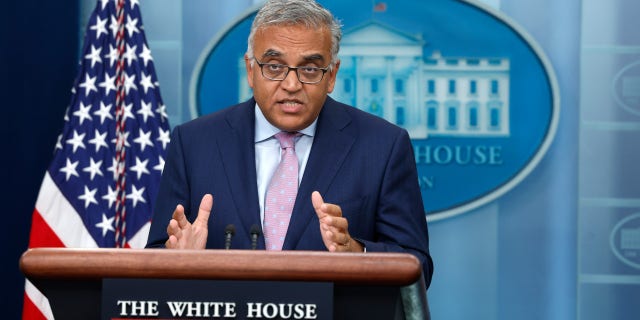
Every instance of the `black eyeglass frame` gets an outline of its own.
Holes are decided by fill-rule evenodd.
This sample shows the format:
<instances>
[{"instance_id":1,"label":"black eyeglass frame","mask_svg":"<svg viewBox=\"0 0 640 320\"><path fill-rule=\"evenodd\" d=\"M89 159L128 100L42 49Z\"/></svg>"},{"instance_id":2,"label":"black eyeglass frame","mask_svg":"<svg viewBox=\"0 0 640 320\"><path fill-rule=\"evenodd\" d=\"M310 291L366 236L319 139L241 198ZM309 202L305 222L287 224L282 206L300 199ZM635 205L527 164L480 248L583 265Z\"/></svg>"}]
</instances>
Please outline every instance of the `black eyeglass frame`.
<instances>
[{"instance_id":1,"label":"black eyeglass frame","mask_svg":"<svg viewBox=\"0 0 640 320\"><path fill-rule=\"evenodd\" d=\"M291 70L295 70L298 81L304 84L316 84L322 81L326 72L329 71L330 65L326 67L322 68L318 67L310 67L306 66L300 67L294 67L282 64L276 63L264 63L260 62L257 58L253 57L253 58L260 68L262 76L269 80L276 81L281 81L285 80ZM304 81L300 78L299 69L303 69L305 68L311 68L320 70L322 73L320 79L314 82ZM286 67L287 69L282 79L275 78L271 78L265 75L263 68L265 66L273 66L271 65L277 66Z\"/></svg>"}]
</instances>

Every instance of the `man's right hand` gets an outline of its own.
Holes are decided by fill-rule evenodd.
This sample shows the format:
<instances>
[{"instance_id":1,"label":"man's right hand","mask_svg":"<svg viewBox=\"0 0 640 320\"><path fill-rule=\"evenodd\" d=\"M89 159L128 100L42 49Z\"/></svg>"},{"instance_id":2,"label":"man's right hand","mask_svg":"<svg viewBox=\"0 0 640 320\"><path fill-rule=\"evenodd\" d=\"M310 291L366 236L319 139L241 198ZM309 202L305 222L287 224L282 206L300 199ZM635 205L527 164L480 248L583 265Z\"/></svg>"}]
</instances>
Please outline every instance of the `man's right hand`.
<instances>
[{"instance_id":1,"label":"man's right hand","mask_svg":"<svg viewBox=\"0 0 640 320\"><path fill-rule=\"evenodd\" d=\"M166 248L175 249L205 249L208 235L208 221L213 203L213 198L211 194L206 194L202 198L197 217L193 223L189 222L184 213L184 207L178 204L172 215L172 219L167 228L168 239L165 243Z\"/></svg>"}]
</instances>

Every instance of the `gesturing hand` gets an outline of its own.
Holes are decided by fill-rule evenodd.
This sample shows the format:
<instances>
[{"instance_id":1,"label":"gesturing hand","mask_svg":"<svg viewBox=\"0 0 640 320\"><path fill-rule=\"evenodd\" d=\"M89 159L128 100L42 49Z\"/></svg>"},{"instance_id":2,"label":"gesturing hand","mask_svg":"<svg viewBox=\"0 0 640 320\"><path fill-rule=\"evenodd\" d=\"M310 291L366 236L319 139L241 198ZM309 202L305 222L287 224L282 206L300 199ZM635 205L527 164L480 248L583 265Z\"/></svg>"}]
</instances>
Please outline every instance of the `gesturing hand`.
<instances>
[{"instance_id":1,"label":"gesturing hand","mask_svg":"<svg viewBox=\"0 0 640 320\"><path fill-rule=\"evenodd\" d=\"M327 249L331 252L363 252L363 246L357 241L352 239L348 231L348 220L342 216L342 211L339 205L325 203L319 192L315 191L312 194L312 203L320 222L320 232L324 243Z\"/></svg>"},{"instance_id":2,"label":"gesturing hand","mask_svg":"<svg viewBox=\"0 0 640 320\"><path fill-rule=\"evenodd\" d=\"M208 221L213 203L213 198L211 194L206 194L202 198L196 220L192 223L189 222L184 213L184 207L178 203L167 228L168 239L165 243L166 248L175 249L205 249L208 233Z\"/></svg>"}]
</instances>

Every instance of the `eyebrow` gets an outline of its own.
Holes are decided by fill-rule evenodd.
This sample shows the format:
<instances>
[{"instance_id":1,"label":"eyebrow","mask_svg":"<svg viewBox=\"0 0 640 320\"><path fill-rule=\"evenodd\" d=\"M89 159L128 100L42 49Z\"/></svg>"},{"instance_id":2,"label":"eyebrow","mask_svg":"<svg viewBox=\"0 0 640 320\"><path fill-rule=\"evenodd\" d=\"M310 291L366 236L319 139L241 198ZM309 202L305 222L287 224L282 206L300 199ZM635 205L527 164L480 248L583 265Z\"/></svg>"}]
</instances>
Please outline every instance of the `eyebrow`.
<instances>
[{"instance_id":1,"label":"eyebrow","mask_svg":"<svg viewBox=\"0 0 640 320\"><path fill-rule=\"evenodd\" d=\"M305 56L302 58L306 61L318 61L324 62L324 60L325 60L323 55L319 54L315 53L317 54L313 54Z\"/></svg>"},{"instance_id":2,"label":"eyebrow","mask_svg":"<svg viewBox=\"0 0 640 320\"><path fill-rule=\"evenodd\" d=\"M302 57L303 61L320 61L324 63L325 59L323 55L318 53L314 53L314 54L307 55ZM275 57L282 57L283 53L279 51L272 49L268 49L267 51L262 54L262 58Z\"/></svg>"},{"instance_id":3,"label":"eyebrow","mask_svg":"<svg viewBox=\"0 0 640 320\"><path fill-rule=\"evenodd\" d=\"M271 57L279 57L283 55L282 53L276 50L272 49L268 49L265 53L262 54L262 58Z\"/></svg>"}]
</instances>

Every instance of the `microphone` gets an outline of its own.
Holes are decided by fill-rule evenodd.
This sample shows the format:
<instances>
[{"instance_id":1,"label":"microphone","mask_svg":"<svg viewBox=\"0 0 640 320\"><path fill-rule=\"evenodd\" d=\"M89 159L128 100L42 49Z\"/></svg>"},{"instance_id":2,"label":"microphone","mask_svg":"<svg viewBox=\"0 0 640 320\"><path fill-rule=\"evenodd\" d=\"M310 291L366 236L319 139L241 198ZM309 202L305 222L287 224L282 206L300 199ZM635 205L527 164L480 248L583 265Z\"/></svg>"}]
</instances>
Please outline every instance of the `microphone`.
<instances>
[{"instance_id":1,"label":"microphone","mask_svg":"<svg viewBox=\"0 0 640 320\"><path fill-rule=\"evenodd\" d=\"M231 239L235 233L235 228L233 224L230 224L226 226L224 231L225 233L225 249L230 249L231 245Z\"/></svg>"},{"instance_id":2,"label":"microphone","mask_svg":"<svg viewBox=\"0 0 640 320\"><path fill-rule=\"evenodd\" d=\"M250 229L251 241L251 249L255 250L257 246L257 241L259 236L261 232L259 227L255 224L253 224Z\"/></svg>"}]
</instances>

